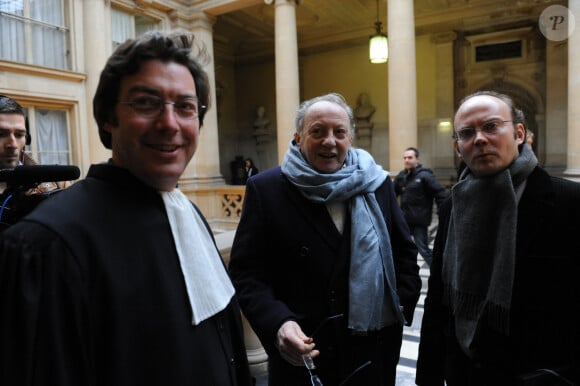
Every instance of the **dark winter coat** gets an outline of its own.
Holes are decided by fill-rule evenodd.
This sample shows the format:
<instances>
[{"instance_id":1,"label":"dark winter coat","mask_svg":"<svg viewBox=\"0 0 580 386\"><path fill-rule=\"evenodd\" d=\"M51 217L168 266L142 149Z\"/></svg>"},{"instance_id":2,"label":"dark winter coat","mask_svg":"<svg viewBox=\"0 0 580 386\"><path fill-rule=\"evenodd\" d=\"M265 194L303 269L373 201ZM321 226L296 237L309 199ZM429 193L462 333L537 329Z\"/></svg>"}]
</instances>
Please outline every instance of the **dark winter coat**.
<instances>
[{"instance_id":1,"label":"dark winter coat","mask_svg":"<svg viewBox=\"0 0 580 386\"><path fill-rule=\"evenodd\" d=\"M440 184L431 170L420 164L409 173L405 168L396 177L394 182L396 195L400 197L400 205L406 220L410 226L428 226L432 220L433 199L438 207L444 201L448 194L445 188Z\"/></svg>"},{"instance_id":2,"label":"dark winter coat","mask_svg":"<svg viewBox=\"0 0 580 386\"><path fill-rule=\"evenodd\" d=\"M310 334L328 316L348 313L348 269L350 262L350 223L345 221L345 235L339 233L325 206L308 200L282 175L279 166L252 177L247 184L243 212L231 251L230 270L244 314L259 338L269 356L269 369L270 385L310 385L310 381L304 368L291 366L282 358L275 345L277 331L286 320L297 320L305 333ZM375 195L384 216L391 239L398 294L407 323L411 323L421 287L416 258L417 251L396 200L391 180L387 178L384 184L376 190ZM326 385L336 385L332 378L341 378L353 369L347 361L343 362L337 358L355 356L354 352L342 347L351 341L344 317L340 322L328 324L317 337L317 348L322 353L317 359L317 370ZM398 358L403 327L395 325L392 329L390 353ZM366 355L373 350L367 346Z\"/></svg>"},{"instance_id":3,"label":"dark winter coat","mask_svg":"<svg viewBox=\"0 0 580 386\"><path fill-rule=\"evenodd\" d=\"M505 386L520 385L547 386L580 384L580 317L577 311L580 303L580 256L575 241L580 233L580 184L550 176L537 166L527 180L527 184L518 205L516 244L516 262L510 316L510 337L503 336L486 327L481 329L482 353L477 361L468 359L457 343L451 310L444 304L442 274L443 254L452 207L451 200L445 201L440 211L439 228L435 243L421 332L416 383L422 386L443 386L445 381L448 386ZM567 378L571 383L558 381L554 371Z\"/></svg>"}]
</instances>

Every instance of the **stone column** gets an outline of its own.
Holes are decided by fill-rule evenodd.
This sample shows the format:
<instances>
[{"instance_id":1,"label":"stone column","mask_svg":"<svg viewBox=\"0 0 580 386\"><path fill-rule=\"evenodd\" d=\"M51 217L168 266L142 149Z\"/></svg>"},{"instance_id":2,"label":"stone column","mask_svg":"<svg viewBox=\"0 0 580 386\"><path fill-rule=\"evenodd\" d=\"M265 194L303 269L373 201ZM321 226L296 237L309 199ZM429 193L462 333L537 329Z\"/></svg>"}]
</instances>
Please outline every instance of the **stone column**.
<instances>
[{"instance_id":1,"label":"stone column","mask_svg":"<svg viewBox=\"0 0 580 386\"><path fill-rule=\"evenodd\" d=\"M288 148L288 143L295 131L293 122L295 114L300 102L299 89L299 70L296 23L296 12L295 8L299 0L275 0L275 59L276 81L276 101L277 135L278 161L280 165ZM267 3L272 1L266 0Z\"/></svg>"},{"instance_id":2,"label":"stone column","mask_svg":"<svg viewBox=\"0 0 580 386\"><path fill-rule=\"evenodd\" d=\"M208 54L209 59L207 63L202 63L209 77L210 91L210 106L204 118L204 124L201 129L198 147L192 160L185 170L180 181L180 185L183 189L205 187L220 185L226 184L220 172L219 145L217 115L215 77L213 42L213 32L212 27L216 19L202 12L194 12L189 17L188 29L195 35L194 46L194 53L196 49L195 46L200 45L206 49Z\"/></svg>"},{"instance_id":3,"label":"stone column","mask_svg":"<svg viewBox=\"0 0 580 386\"><path fill-rule=\"evenodd\" d=\"M580 36L579 23L577 22L575 31L570 31L568 42L568 123L567 160L567 168L564 173L566 177L580 182L580 107L578 103L580 99ZM575 15L580 15L580 1L576 0L571 0L568 5L571 13Z\"/></svg>"},{"instance_id":4,"label":"stone column","mask_svg":"<svg viewBox=\"0 0 580 386\"><path fill-rule=\"evenodd\" d=\"M389 170L397 172L404 167L402 156L405 148L417 145L417 113L416 80L415 35L413 1L405 0L387 0L387 6L389 47L388 74L389 132Z\"/></svg>"},{"instance_id":5,"label":"stone column","mask_svg":"<svg viewBox=\"0 0 580 386\"><path fill-rule=\"evenodd\" d=\"M86 77L86 85L85 89L86 95L87 124L86 131L80 130L81 136L84 131L87 137L86 142L82 141L88 144L88 163L98 163L108 160L111 156L111 152L102 145L99 137L97 125L93 117L93 109L92 102L99 80L101 72L105 64L112 49L112 43L110 23L110 8L108 8L103 0L86 0L82 2L83 10L83 34L85 38L84 51L84 58Z\"/></svg>"}]
</instances>

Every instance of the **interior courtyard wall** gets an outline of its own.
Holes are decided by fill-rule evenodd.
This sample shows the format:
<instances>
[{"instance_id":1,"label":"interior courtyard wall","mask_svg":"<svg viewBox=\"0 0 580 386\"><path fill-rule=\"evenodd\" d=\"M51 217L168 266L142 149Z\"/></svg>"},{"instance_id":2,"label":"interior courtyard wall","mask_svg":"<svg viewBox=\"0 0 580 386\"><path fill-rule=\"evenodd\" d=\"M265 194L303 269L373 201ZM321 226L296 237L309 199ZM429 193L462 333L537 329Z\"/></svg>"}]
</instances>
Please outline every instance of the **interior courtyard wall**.
<instances>
[{"instance_id":1,"label":"interior courtyard wall","mask_svg":"<svg viewBox=\"0 0 580 386\"><path fill-rule=\"evenodd\" d=\"M235 155L242 154L239 148L240 138L240 133L238 130L238 105L236 102L236 77L234 65L230 62L216 62L216 100L212 102L212 108L217 109L218 129L218 135L220 158L220 172L228 184L232 182L232 173L230 167L230 161L234 160ZM193 160L195 161L195 155Z\"/></svg>"},{"instance_id":2,"label":"interior courtyard wall","mask_svg":"<svg viewBox=\"0 0 580 386\"><path fill-rule=\"evenodd\" d=\"M379 64L370 64L368 57L368 44L358 46L307 55L300 58L301 68L301 100L307 99L330 92L337 92L344 96L347 102L352 108L356 108L358 95L363 92L369 95L370 103L375 106L375 111L370 120L374 123L370 150L377 163L388 169L388 95L387 63Z\"/></svg>"},{"instance_id":3,"label":"interior courtyard wall","mask_svg":"<svg viewBox=\"0 0 580 386\"><path fill-rule=\"evenodd\" d=\"M435 90L436 118L431 124L436 134L434 143L435 147L431 161L431 166L442 184L448 186L456 181L458 161L452 144L453 120L455 110L454 105L454 75L455 71L454 52L454 42L458 34L454 31L447 31L429 36L430 40L435 46L436 68Z\"/></svg>"},{"instance_id":4,"label":"interior courtyard wall","mask_svg":"<svg viewBox=\"0 0 580 386\"><path fill-rule=\"evenodd\" d=\"M367 92L376 110L372 118L374 125L371 152L375 158L385 169L389 169L388 136L388 64L371 64L368 60L368 46L362 45L357 47L314 54L302 57L301 64L303 82L301 83L303 99L334 90L344 95L351 107L356 108L356 97L362 92ZM430 36L419 36L416 42L417 70L418 128L408 128L418 131L419 144L409 144L409 146L417 146L422 150L421 157L426 166L432 164L432 160L442 146L437 144L437 97L436 82L439 71L435 53L436 47ZM451 143L445 133L444 155L446 161L452 158Z\"/></svg>"},{"instance_id":5,"label":"interior courtyard wall","mask_svg":"<svg viewBox=\"0 0 580 386\"><path fill-rule=\"evenodd\" d=\"M277 166L276 103L275 78L275 65L273 59L259 62L237 65L235 69L235 81L236 85L234 93L228 93L227 97L235 98L235 102L237 106L235 126L230 129L235 129L238 133L232 133L231 138L237 142L233 147L234 153L226 154L227 158L222 160L228 163L238 156L252 159L260 171ZM268 129L271 134L266 138L261 138L266 143L257 144L257 139L254 133L254 123L257 117L257 111L260 106L265 107L265 115L270 121Z\"/></svg>"},{"instance_id":6,"label":"interior courtyard wall","mask_svg":"<svg viewBox=\"0 0 580 386\"><path fill-rule=\"evenodd\" d=\"M370 151L378 162L387 170L389 157L388 150L388 64L371 64L368 60L368 48L367 44L348 48L309 54L300 57L301 101L329 92L337 92L343 95L351 107L355 109L359 93L365 92L369 94L370 100L376 109L372 117L374 127ZM233 92L224 87L222 99L223 111L219 113L220 125L220 149L222 172L228 182L230 178L229 163L238 155L257 158L254 138L252 136L252 124L257 106L264 105L268 115L272 122L271 127L275 129L275 107L274 68L273 62L241 64L235 68L236 86ZM435 51L436 47L429 35L417 38L417 87L419 130L419 143L408 146L420 146L423 162L427 165L432 164L432 159L442 147L437 141L437 103L436 80L438 73ZM227 105L237 106L237 120L233 122L225 107ZM449 159L448 153L452 154L451 145L446 133L443 148L448 152L444 155ZM277 165L273 158L269 165L258 164L260 170ZM276 151L274 137L270 147L272 152ZM220 74L228 71L218 70ZM235 96L235 101L229 102Z\"/></svg>"},{"instance_id":7,"label":"interior courtyard wall","mask_svg":"<svg viewBox=\"0 0 580 386\"><path fill-rule=\"evenodd\" d=\"M407 145L417 147L420 151L420 156L421 162L424 166L434 170L444 168L448 168L453 165L438 163L434 161L447 158L441 157L439 153L446 154L451 151L451 146L450 141L445 141L443 145L439 142L439 134L438 129L440 120L447 118L446 116L439 116L437 111L439 90L438 89L438 78L445 68L440 68L440 64L438 58L437 46L430 35L423 35L416 38L417 100L417 119L418 123L417 132L417 137L418 143ZM439 172L435 174L440 178Z\"/></svg>"},{"instance_id":8,"label":"interior courtyard wall","mask_svg":"<svg viewBox=\"0 0 580 386\"><path fill-rule=\"evenodd\" d=\"M417 75L417 115L422 119L434 119L437 117L436 104L436 99L437 95L435 86L437 74L436 46L431 40L430 35L417 36L415 43L416 47Z\"/></svg>"},{"instance_id":9,"label":"interior courtyard wall","mask_svg":"<svg viewBox=\"0 0 580 386\"><path fill-rule=\"evenodd\" d=\"M564 111L547 111L548 90L550 90L550 96L555 98L554 102L556 106L563 106L565 98L553 87L566 89L567 70L557 76L553 71L564 70L562 61L566 56L561 53L555 55L546 50L546 40L537 29L529 27L466 37L457 41L458 54L455 84L457 101L470 93L483 89L491 89L509 94L527 115L528 124L535 133L535 149L540 163L544 164L546 160L560 160L566 149L565 142L557 149L546 145L561 132ZM479 45L513 41L518 39L522 41L522 55L517 57L476 62L475 57L475 48ZM550 76L550 85L547 89L548 80L546 76Z\"/></svg>"}]
</instances>

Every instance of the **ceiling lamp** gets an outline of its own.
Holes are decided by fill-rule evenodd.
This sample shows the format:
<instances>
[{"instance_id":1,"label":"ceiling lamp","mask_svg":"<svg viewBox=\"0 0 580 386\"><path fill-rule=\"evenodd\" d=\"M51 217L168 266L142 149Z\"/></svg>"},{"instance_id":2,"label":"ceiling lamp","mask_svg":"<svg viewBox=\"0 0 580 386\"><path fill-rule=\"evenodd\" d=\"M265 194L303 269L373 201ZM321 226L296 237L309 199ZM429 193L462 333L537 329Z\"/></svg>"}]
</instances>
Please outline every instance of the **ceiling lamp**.
<instances>
[{"instance_id":1,"label":"ceiling lamp","mask_svg":"<svg viewBox=\"0 0 580 386\"><path fill-rule=\"evenodd\" d=\"M376 1L377 7L377 20L375 23L376 33L370 37L369 54L371 64L372 63L383 63L387 62L388 58L388 42L387 35L382 33L381 28L382 23L379 18L379 0Z\"/></svg>"}]
</instances>

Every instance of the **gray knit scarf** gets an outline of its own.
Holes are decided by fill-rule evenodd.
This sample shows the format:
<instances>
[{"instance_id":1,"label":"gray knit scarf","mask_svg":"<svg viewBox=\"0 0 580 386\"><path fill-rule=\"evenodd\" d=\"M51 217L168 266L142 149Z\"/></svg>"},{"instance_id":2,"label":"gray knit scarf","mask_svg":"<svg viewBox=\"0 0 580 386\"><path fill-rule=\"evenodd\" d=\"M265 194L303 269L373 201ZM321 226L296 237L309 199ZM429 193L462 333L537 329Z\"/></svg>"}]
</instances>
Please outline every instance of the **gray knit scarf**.
<instances>
[{"instance_id":1,"label":"gray knit scarf","mask_svg":"<svg viewBox=\"0 0 580 386\"><path fill-rule=\"evenodd\" d=\"M303 157L296 143L292 140L282 164L282 172L307 200L319 203L343 202L349 200L351 211L351 255L349 281L349 311L348 326L355 331L373 331L398 322L403 323L403 318L399 305L389 233L380 208L374 194L375 190L382 185L389 174L375 163L371 155L364 150L351 148L347 154L344 167L334 173L322 174L314 170Z\"/></svg>"},{"instance_id":2,"label":"gray knit scarf","mask_svg":"<svg viewBox=\"0 0 580 386\"><path fill-rule=\"evenodd\" d=\"M485 325L505 335L509 335L510 311L515 267L517 215L517 200L515 190L525 181L537 164L537 159L528 146L523 146L522 151L508 169L489 177L475 178L468 168L464 170L458 183L452 188L452 200L453 206L443 258L442 278L444 283L445 294L444 298L454 313L457 339L464 352L470 356L474 355L478 346L478 331Z\"/></svg>"}]
</instances>

